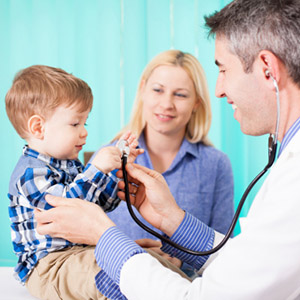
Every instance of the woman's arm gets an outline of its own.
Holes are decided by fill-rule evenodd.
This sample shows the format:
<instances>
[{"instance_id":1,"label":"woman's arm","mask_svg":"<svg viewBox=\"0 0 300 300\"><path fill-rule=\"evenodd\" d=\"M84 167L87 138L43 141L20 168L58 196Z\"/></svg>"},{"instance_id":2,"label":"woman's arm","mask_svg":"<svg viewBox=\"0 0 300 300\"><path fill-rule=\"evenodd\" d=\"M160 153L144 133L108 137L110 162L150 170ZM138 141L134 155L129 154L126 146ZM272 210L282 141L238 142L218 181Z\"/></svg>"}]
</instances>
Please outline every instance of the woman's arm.
<instances>
[{"instance_id":1,"label":"woman's arm","mask_svg":"<svg viewBox=\"0 0 300 300\"><path fill-rule=\"evenodd\" d=\"M232 221L234 213L234 189L232 169L230 161L228 157L224 154L220 156L217 164L215 185L211 218L209 226L213 228L217 231L223 234L226 234Z\"/></svg>"}]
</instances>

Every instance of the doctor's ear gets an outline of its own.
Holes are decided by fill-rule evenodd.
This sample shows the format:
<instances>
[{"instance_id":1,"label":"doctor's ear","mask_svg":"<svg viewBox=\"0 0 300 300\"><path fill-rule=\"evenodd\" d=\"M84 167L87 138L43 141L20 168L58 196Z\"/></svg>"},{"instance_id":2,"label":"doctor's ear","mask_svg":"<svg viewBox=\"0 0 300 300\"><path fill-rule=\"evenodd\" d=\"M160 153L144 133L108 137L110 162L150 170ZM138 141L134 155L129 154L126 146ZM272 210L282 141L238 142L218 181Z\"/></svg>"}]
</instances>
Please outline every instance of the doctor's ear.
<instances>
[{"instance_id":1,"label":"doctor's ear","mask_svg":"<svg viewBox=\"0 0 300 300\"><path fill-rule=\"evenodd\" d=\"M37 115L32 115L34 116L31 116L27 123L29 134L33 137L39 139L43 139L44 135L44 125L45 121L44 120L41 116Z\"/></svg>"},{"instance_id":2,"label":"doctor's ear","mask_svg":"<svg viewBox=\"0 0 300 300\"><path fill-rule=\"evenodd\" d=\"M270 71L271 70L266 69L268 70L265 70L265 75L267 78L272 77L273 77L273 76Z\"/></svg>"},{"instance_id":3,"label":"doctor's ear","mask_svg":"<svg viewBox=\"0 0 300 300\"><path fill-rule=\"evenodd\" d=\"M280 74L279 70L280 66L279 65L280 63L278 58L271 52L267 50L262 50L259 54L258 56L258 60L259 66L264 73L264 77L267 79L272 79L272 81L277 80L278 82Z\"/></svg>"}]
</instances>

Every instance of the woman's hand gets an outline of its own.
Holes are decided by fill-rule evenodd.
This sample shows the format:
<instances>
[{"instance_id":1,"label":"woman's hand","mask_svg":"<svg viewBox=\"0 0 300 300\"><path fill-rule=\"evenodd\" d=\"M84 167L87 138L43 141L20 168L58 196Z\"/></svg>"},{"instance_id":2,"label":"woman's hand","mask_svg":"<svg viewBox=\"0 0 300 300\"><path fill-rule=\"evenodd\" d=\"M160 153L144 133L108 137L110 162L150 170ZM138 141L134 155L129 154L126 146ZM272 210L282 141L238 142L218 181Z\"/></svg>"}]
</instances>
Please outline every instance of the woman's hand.
<instances>
[{"instance_id":1,"label":"woman's hand","mask_svg":"<svg viewBox=\"0 0 300 300\"><path fill-rule=\"evenodd\" d=\"M164 252L160 249L162 246L162 245L161 241L145 238L143 239L135 240L136 243L142 247L146 249L149 249L155 252L173 264L177 267L180 268L183 262L175 257L172 257L168 254Z\"/></svg>"},{"instance_id":2,"label":"woman's hand","mask_svg":"<svg viewBox=\"0 0 300 300\"><path fill-rule=\"evenodd\" d=\"M138 142L135 135L129 131L127 132L121 136L117 144L117 147L122 140L125 140L128 144L129 151L128 160L127 158L128 163L133 163L138 155L144 153L144 149L140 148L137 148L138 144Z\"/></svg>"},{"instance_id":3,"label":"woman's hand","mask_svg":"<svg viewBox=\"0 0 300 300\"><path fill-rule=\"evenodd\" d=\"M35 218L37 222L37 230L39 234L63 238L71 242L92 245L96 245L99 239L107 229L115 225L98 205L80 199L72 198L65 198L48 195L46 197L47 202L55 208L43 211L35 209Z\"/></svg>"},{"instance_id":4,"label":"woman's hand","mask_svg":"<svg viewBox=\"0 0 300 300\"><path fill-rule=\"evenodd\" d=\"M175 231L182 221L184 217L184 211L179 208L174 199L163 176L157 172L136 164L127 164L126 169L128 173L128 180L138 186L134 195L130 196L131 203L136 207L144 218L146 220L154 226L167 234L167 235L172 236ZM125 193L121 190L124 190L124 183L122 180L119 184L120 191L118 192L118 196L123 200L125 200ZM118 171L117 176L122 177L122 172Z\"/></svg>"}]
</instances>

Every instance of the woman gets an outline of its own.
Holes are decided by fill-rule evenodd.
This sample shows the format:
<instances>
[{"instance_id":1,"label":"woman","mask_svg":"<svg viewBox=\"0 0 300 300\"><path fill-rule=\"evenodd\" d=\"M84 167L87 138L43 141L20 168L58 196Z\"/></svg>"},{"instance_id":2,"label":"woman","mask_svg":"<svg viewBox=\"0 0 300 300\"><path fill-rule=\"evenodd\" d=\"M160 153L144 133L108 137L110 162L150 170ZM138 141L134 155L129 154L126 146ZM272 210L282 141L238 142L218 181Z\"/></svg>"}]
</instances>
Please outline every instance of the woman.
<instances>
[{"instance_id":1,"label":"woman","mask_svg":"<svg viewBox=\"0 0 300 300\"><path fill-rule=\"evenodd\" d=\"M115 141L126 131L131 130L139 139L139 145L146 151L137 157L136 163L158 171L163 175L168 184L171 191L179 206L193 215L214 229L222 233L226 232L232 219L234 210L233 205L233 182L231 165L227 156L213 147L208 138L208 134L211 123L211 113L209 93L204 71L198 60L192 55L176 50L168 50L157 55L146 67L142 74L138 88L131 119L128 125L116 136ZM112 221L132 239L153 238L153 236L146 232L133 221L126 207L126 203L122 202L118 208L108 214ZM152 229L151 225L145 222L135 210L138 217ZM183 270L187 271L187 266L183 266Z\"/></svg>"}]
</instances>

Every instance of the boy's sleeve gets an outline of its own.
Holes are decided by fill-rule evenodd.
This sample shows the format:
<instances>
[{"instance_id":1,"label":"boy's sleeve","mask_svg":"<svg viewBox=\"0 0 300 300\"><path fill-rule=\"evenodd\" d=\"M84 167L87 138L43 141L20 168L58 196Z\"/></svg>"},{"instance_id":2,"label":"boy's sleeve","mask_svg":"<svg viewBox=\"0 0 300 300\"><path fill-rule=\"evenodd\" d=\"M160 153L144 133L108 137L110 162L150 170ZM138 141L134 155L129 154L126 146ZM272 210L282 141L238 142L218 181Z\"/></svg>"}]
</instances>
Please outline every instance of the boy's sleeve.
<instances>
[{"instance_id":1,"label":"boy's sleeve","mask_svg":"<svg viewBox=\"0 0 300 300\"><path fill-rule=\"evenodd\" d=\"M120 201L117 197L118 186L117 188L118 179L114 174L107 175L98 170L97 168L90 164L80 173L75 177L73 181L69 182L65 179L63 174L49 168L27 168L25 172L17 183L17 188L19 195L17 198L18 204L29 208L36 207L40 209L47 209L51 207L45 200L45 195L50 194L63 197L72 198L80 198L98 204L105 210L112 210L118 205Z\"/></svg>"},{"instance_id":2,"label":"boy's sleeve","mask_svg":"<svg viewBox=\"0 0 300 300\"><path fill-rule=\"evenodd\" d=\"M89 192L86 197L87 200L95 203L101 206L103 210L107 212L111 211L116 208L119 204L121 200L117 197L119 179L116 176L117 169L107 174L105 174L100 171L92 164L88 164L84 170L83 174L88 177L90 177L90 182L93 184L89 187ZM91 174L95 172L95 178L86 174ZM95 183L97 187L95 190Z\"/></svg>"}]
</instances>

